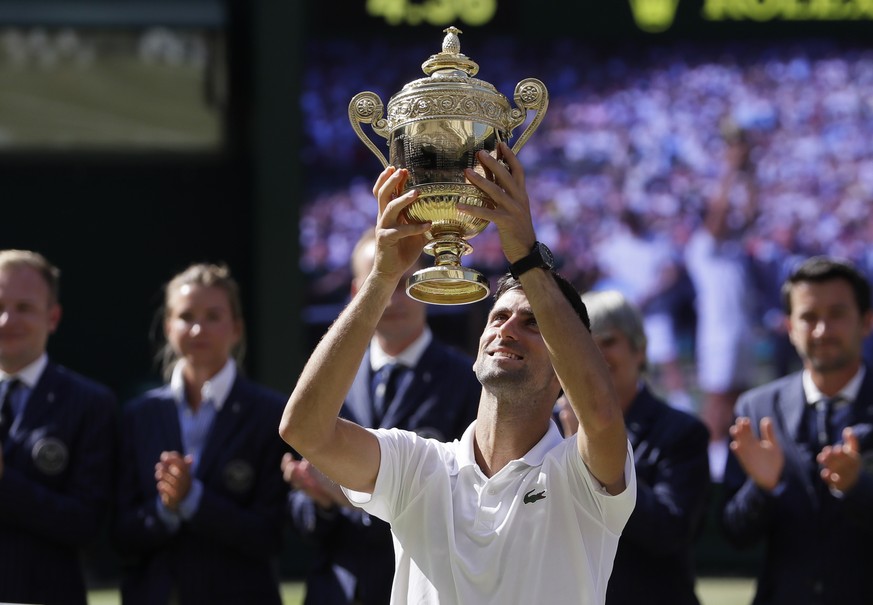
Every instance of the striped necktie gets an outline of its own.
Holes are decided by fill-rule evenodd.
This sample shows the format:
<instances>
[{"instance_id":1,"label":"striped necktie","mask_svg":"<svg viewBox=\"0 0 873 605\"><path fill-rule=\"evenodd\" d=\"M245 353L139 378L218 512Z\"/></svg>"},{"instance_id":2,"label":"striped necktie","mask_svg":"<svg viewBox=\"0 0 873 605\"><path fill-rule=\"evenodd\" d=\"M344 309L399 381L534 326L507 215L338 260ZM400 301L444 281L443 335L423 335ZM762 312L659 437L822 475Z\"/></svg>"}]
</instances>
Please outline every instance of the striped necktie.
<instances>
[{"instance_id":1,"label":"striped necktie","mask_svg":"<svg viewBox=\"0 0 873 605\"><path fill-rule=\"evenodd\" d=\"M0 441L5 441L7 438L15 418L15 414L12 403L14 393L20 385L20 381L16 378L11 378L0 383Z\"/></svg>"},{"instance_id":2,"label":"striped necktie","mask_svg":"<svg viewBox=\"0 0 873 605\"><path fill-rule=\"evenodd\" d=\"M819 452L824 447L831 444L833 440L832 431L833 431L832 420L834 409L840 406L845 400L840 394L833 397L826 397L819 400L815 405L815 427L816 431L815 436Z\"/></svg>"},{"instance_id":3,"label":"striped necktie","mask_svg":"<svg viewBox=\"0 0 873 605\"><path fill-rule=\"evenodd\" d=\"M372 398L374 415L377 422L381 420L394 397L396 390L397 379L401 365L393 362L389 362L384 365L375 372L372 381Z\"/></svg>"}]
</instances>

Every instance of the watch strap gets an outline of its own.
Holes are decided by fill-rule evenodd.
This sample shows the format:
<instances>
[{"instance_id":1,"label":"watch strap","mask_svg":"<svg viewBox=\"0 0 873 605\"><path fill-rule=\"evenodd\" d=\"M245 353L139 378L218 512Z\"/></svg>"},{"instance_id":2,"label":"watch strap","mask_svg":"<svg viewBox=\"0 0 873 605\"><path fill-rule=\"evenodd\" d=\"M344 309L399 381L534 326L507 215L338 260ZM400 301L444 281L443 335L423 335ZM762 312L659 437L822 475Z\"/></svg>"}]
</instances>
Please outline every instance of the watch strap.
<instances>
[{"instance_id":1,"label":"watch strap","mask_svg":"<svg viewBox=\"0 0 873 605\"><path fill-rule=\"evenodd\" d=\"M521 275L530 270L536 268L550 268L549 264L542 254L541 248L543 245L537 241L534 244L529 254L510 265L510 273L514 279L518 279Z\"/></svg>"}]
</instances>

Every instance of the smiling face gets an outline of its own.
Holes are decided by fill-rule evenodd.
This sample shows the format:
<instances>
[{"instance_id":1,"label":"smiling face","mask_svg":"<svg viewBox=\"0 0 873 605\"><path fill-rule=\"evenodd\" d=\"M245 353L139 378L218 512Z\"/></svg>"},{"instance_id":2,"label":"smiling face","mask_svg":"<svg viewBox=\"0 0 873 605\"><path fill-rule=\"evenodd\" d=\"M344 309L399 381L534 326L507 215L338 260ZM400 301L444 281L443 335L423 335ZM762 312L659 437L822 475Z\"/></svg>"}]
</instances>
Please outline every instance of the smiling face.
<instances>
[{"instance_id":1,"label":"smiling face","mask_svg":"<svg viewBox=\"0 0 873 605\"><path fill-rule=\"evenodd\" d=\"M234 348L240 340L242 329L241 321L234 318L227 292L219 287L185 283L169 294L164 326L167 339L177 356L185 359L190 366L204 371L210 376L221 370L230 357Z\"/></svg>"},{"instance_id":2,"label":"smiling face","mask_svg":"<svg viewBox=\"0 0 873 605\"><path fill-rule=\"evenodd\" d=\"M48 284L38 271L28 266L5 266L0 271L0 369L8 373L15 373L34 361L45 351L49 335L54 332L59 322L61 313L60 306L52 300Z\"/></svg>"},{"instance_id":3,"label":"smiling face","mask_svg":"<svg viewBox=\"0 0 873 605\"><path fill-rule=\"evenodd\" d=\"M815 374L846 374L847 379L851 377L861 364L863 339L870 333L873 313L860 314L851 285L844 279L832 279L821 282L801 282L794 285L790 291L791 313L787 320L790 339L807 368Z\"/></svg>"},{"instance_id":4,"label":"smiling face","mask_svg":"<svg viewBox=\"0 0 873 605\"><path fill-rule=\"evenodd\" d=\"M478 354L473 369L484 388L499 397L514 398L521 396L532 399L539 399L544 392L554 391L553 402L557 397L560 387L536 320L524 292L520 289L513 289L504 294L496 302L489 315L487 325L480 339Z\"/></svg>"}]
</instances>

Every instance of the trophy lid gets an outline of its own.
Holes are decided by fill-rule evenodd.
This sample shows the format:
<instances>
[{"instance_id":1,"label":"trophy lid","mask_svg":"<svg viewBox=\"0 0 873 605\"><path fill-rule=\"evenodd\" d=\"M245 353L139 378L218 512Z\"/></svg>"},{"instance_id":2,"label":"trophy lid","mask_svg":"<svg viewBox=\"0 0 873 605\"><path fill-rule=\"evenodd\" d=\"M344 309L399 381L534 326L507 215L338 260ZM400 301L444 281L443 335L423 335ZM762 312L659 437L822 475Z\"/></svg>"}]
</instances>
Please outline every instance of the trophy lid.
<instances>
[{"instance_id":1,"label":"trophy lid","mask_svg":"<svg viewBox=\"0 0 873 605\"><path fill-rule=\"evenodd\" d=\"M401 90L392 96L387 105L387 129L391 131L424 120L447 120L488 124L501 132L504 139L509 140L513 126L509 100L491 84L473 77L479 72L479 65L461 52L458 34L463 33L456 27L452 26L445 29L441 52L433 55L422 64L422 69L427 76L407 83Z\"/></svg>"},{"instance_id":2,"label":"trophy lid","mask_svg":"<svg viewBox=\"0 0 873 605\"><path fill-rule=\"evenodd\" d=\"M479 69L478 64L467 57L460 52L460 40L457 34L464 33L455 26L451 26L444 30L446 35L443 40L441 52L432 56L422 64L422 69L426 75L431 75L435 72L444 70L459 71L466 73L469 76L475 76Z\"/></svg>"}]
</instances>

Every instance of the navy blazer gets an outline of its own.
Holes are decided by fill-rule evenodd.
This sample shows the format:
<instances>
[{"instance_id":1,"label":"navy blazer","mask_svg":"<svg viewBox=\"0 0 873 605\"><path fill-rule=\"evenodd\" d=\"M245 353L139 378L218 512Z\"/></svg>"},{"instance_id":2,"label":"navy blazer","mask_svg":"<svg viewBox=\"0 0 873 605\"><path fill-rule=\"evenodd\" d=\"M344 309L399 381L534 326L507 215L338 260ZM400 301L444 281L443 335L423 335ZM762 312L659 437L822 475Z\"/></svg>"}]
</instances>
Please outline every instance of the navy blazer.
<instances>
[{"instance_id":1,"label":"navy blazer","mask_svg":"<svg viewBox=\"0 0 873 605\"><path fill-rule=\"evenodd\" d=\"M108 388L50 361L30 394L18 427L3 444L3 471L0 489L0 601L78 604L86 604L86 590L80 558L80 551L98 536L107 515L112 493L112 465L115 458L117 419L117 400Z\"/></svg>"},{"instance_id":2,"label":"navy blazer","mask_svg":"<svg viewBox=\"0 0 873 605\"><path fill-rule=\"evenodd\" d=\"M280 604L276 559L280 551L284 510L288 491L280 470L282 454L289 450L277 433L286 397L238 376L211 428L194 474L205 486L198 511L173 534L158 516L155 465L163 451L183 451L177 408L169 386L154 389L127 404L122 413L121 456L115 539L123 558L122 603L156 605L172 602L181 605L212 603Z\"/></svg>"},{"instance_id":3,"label":"navy blazer","mask_svg":"<svg viewBox=\"0 0 873 605\"><path fill-rule=\"evenodd\" d=\"M806 404L800 372L795 373L747 392L738 400L737 415L749 417L757 434L762 417L771 417L776 436L785 453L785 464L780 485L773 495L763 491L747 478L733 455L729 456L725 477L726 500L721 520L728 539L739 547L766 541L764 564L758 575L755 605L837 604L846 605L873 604L873 476L870 465L873 448L870 437L873 424L873 372L868 366L864 380L844 426L853 425L861 438L861 448L865 466L858 484L841 498L831 493L820 478L815 450L799 442Z\"/></svg>"},{"instance_id":4,"label":"navy blazer","mask_svg":"<svg viewBox=\"0 0 873 605\"><path fill-rule=\"evenodd\" d=\"M365 605L386 605L389 601L394 572L394 548L389 525L356 508L345 508L324 513L304 492L293 491L290 500L291 518L296 529L314 548L314 556L306 582L305 605L345 605L353 602ZM434 338L406 380L400 384L378 427L396 427L415 431L423 435L444 441L459 438L475 417L482 388L472 370L473 360ZM370 359L367 351L341 412L342 416L366 427L374 427L370 387Z\"/></svg>"},{"instance_id":5,"label":"navy blazer","mask_svg":"<svg viewBox=\"0 0 873 605\"><path fill-rule=\"evenodd\" d=\"M708 458L709 433L704 424L695 417L669 406L644 387L633 401L625 419L629 439L633 448L637 481L636 505L621 535L606 596L607 605L661 604L666 605L697 605L693 559L693 544L699 533L706 506L710 481Z\"/></svg>"}]
</instances>

